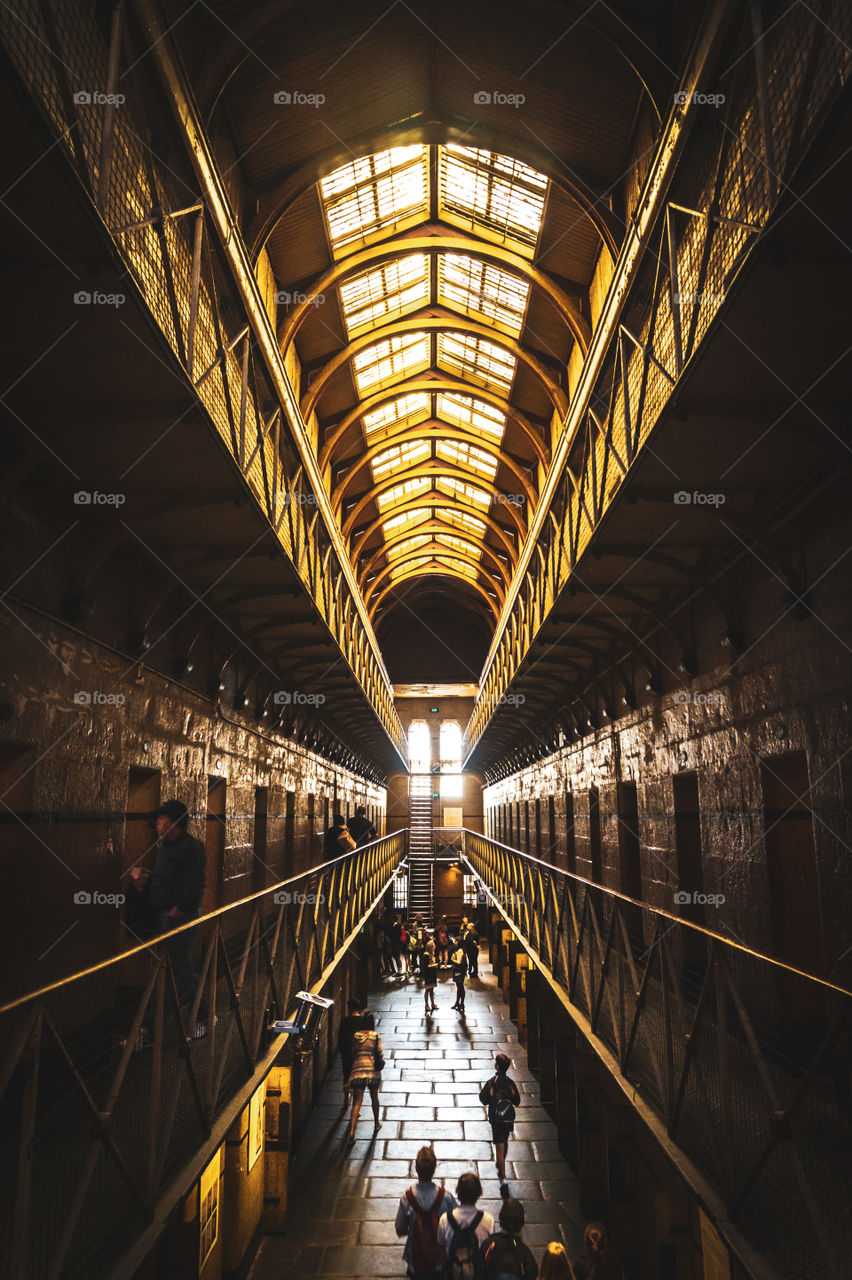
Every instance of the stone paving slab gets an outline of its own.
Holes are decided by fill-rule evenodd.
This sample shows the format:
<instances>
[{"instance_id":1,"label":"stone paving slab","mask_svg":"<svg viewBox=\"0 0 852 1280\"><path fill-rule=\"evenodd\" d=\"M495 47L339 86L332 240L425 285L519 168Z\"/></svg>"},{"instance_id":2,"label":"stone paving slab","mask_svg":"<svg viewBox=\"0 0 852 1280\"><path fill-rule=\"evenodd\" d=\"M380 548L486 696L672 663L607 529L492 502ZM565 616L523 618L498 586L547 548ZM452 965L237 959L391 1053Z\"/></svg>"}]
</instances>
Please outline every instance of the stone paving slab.
<instances>
[{"instance_id":1,"label":"stone paving slab","mask_svg":"<svg viewBox=\"0 0 852 1280\"><path fill-rule=\"evenodd\" d=\"M422 991L414 979L384 979L370 997L387 1062L380 1097L382 1128L374 1134L369 1098L364 1101L355 1144L347 1147L348 1117L341 1104L343 1084L339 1062L333 1066L291 1167L288 1234L265 1237L247 1280L362 1280L366 1277L403 1277L402 1242L395 1237L394 1223L400 1196L415 1177L413 1162L418 1147L431 1140L440 1159L436 1176L452 1190L461 1172L476 1171L484 1187L480 1206L497 1217L501 1205L489 1125L476 1098L483 1082L492 1075L494 1054L507 1052L523 1099L505 1167L512 1193L524 1203L527 1221L523 1236L538 1259L549 1240L561 1240L573 1256L582 1248L583 1220L579 1210L577 1181L558 1149L556 1127L540 1103L539 1086L527 1064L493 975L484 970L467 988L467 1013L463 1019L448 1008L450 989L438 986L439 1013L425 1018Z\"/></svg>"}]
</instances>

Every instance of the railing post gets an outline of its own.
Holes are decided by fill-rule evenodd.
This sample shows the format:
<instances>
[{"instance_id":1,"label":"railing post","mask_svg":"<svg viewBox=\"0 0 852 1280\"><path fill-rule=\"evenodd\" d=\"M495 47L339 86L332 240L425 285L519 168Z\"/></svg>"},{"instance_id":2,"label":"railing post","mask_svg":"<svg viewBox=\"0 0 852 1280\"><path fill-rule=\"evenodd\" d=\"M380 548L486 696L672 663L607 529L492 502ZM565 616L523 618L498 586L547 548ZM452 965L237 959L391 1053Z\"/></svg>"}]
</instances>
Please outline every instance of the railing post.
<instances>
[{"instance_id":1,"label":"railing post","mask_svg":"<svg viewBox=\"0 0 852 1280\"><path fill-rule=\"evenodd\" d=\"M37 1115L41 1039L42 1033L42 1016L37 1014L20 1061L24 1074L21 1108L21 1124L18 1145L18 1157L11 1256L11 1280L26 1280L28 1269L30 1216L34 1141Z\"/></svg>"},{"instance_id":2,"label":"railing post","mask_svg":"<svg viewBox=\"0 0 852 1280\"><path fill-rule=\"evenodd\" d=\"M146 1191L149 1202L154 1202L159 1168L159 1147L163 1085L163 1066L165 1018L165 985L168 975L167 961L164 954L160 959L154 994L153 1044L149 1095L148 1120L149 1124L148 1167Z\"/></svg>"}]
</instances>

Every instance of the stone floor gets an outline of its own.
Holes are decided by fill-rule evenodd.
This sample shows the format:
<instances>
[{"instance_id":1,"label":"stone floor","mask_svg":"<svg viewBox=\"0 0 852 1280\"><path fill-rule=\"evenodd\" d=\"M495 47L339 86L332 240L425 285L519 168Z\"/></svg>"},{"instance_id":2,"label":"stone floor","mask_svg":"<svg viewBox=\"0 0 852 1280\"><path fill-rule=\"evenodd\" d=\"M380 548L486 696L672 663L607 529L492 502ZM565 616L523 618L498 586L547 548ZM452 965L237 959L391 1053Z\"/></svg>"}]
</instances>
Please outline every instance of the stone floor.
<instances>
[{"instance_id":1,"label":"stone floor","mask_svg":"<svg viewBox=\"0 0 852 1280\"><path fill-rule=\"evenodd\" d=\"M469 1169L478 1172L485 1192L479 1204L497 1217L501 1205L488 1123L476 1097L482 1084L493 1072L493 1056L501 1050L509 1055L522 1098L507 1161L507 1175L512 1195L524 1203L527 1223L523 1235L538 1259L549 1240L562 1240L572 1257L583 1247L577 1181L558 1149L555 1126L539 1102L539 1088L529 1068L493 975L484 965L481 978L469 982L464 1018L450 1009L456 989L446 973L437 990L438 1012L426 1019L421 985L413 979L387 979L370 994L386 1061L381 1096L382 1129L374 1137L369 1095L365 1099L353 1148L346 1148L347 1118L341 1106L342 1080L339 1060L331 1072L291 1168L288 1235L265 1238L249 1274L250 1280L403 1276L402 1241L396 1237L393 1222L401 1194L414 1178L413 1159L418 1148L431 1141L439 1160L436 1178L454 1190L458 1176Z\"/></svg>"}]
</instances>

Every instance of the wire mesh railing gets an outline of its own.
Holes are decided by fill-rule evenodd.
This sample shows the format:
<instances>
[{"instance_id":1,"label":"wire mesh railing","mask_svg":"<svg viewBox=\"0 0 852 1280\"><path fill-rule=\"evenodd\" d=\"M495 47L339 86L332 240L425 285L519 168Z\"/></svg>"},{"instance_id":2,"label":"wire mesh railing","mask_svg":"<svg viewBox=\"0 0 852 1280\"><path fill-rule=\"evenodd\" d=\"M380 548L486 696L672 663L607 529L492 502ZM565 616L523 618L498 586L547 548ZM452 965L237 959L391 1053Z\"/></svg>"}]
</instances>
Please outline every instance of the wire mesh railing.
<instances>
[{"instance_id":1,"label":"wire mesh railing","mask_svg":"<svg viewBox=\"0 0 852 1280\"><path fill-rule=\"evenodd\" d=\"M95 1280L107 1276L149 1223L156 1203L177 1173L208 1139L215 1121L277 1043L268 1024L293 1012L295 992L318 987L391 884L406 851L406 830L387 836L0 1009L0 1256L0 1274L19 1280Z\"/></svg>"},{"instance_id":2,"label":"wire mesh railing","mask_svg":"<svg viewBox=\"0 0 852 1280\"><path fill-rule=\"evenodd\" d=\"M579 1017L582 1029L606 1047L619 1075L658 1118L668 1137L689 1159L725 1204L728 1218L778 1277L791 1280L814 1274L849 1280L852 1264L852 994L674 916L639 903L481 835L465 831L465 857L493 902Z\"/></svg>"}]
</instances>

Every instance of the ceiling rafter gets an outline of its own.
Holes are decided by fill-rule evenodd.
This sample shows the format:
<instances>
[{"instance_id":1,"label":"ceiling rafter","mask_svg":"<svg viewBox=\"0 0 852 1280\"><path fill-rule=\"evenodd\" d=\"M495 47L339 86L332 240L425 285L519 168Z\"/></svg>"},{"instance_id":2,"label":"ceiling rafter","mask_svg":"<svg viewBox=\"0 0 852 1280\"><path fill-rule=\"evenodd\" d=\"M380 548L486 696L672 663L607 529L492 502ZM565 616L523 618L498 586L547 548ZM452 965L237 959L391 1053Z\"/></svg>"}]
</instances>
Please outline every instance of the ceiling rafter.
<instances>
[{"instance_id":1,"label":"ceiling rafter","mask_svg":"<svg viewBox=\"0 0 852 1280\"><path fill-rule=\"evenodd\" d=\"M461 583L476 591L484 600L495 619L499 616L499 607L496 601L479 582L454 571L438 561L433 561L434 573L429 574L429 585L434 587L434 579L441 576L452 578L455 584ZM385 587L368 610L371 621L375 618L378 610L388 595L406 582L415 579L425 580L427 576L422 569L418 568L406 572Z\"/></svg>"},{"instance_id":2,"label":"ceiling rafter","mask_svg":"<svg viewBox=\"0 0 852 1280\"><path fill-rule=\"evenodd\" d=\"M409 552L395 559L383 569L379 573L365 588L365 600L368 605L375 592L388 577L398 578L398 571L408 564L424 561L434 561L440 564L450 561L466 565L485 577L496 592L501 602L505 597L505 586L494 580L480 561L457 548L452 548L431 539L429 544L419 548L414 548Z\"/></svg>"},{"instance_id":3,"label":"ceiling rafter","mask_svg":"<svg viewBox=\"0 0 852 1280\"><path fill-rule=\"evenodd\" d=\"M464 532L450 523L437 517L432 517L426 522L411 528L401 530L400 533L389 539L376 549L362 571L359 580L362 591L371 572L380 558L389 554L392 549L411 538L416 538L427 533L443 533L449 536L475 544L477 540L475 535ZM487 554L507 587L511 574L511 567L506 565L490 545L480 540L478 546L483 554Z\"/></svg>"},{"instance_id":4,"label":"ceiling rafter","mask_svg":"<svg viewBox=\"0 0 852 1280\"><path fill-rule=\"evenodd\" d=\"M483 522L498 538L510 558L513 568L517 562L517 551L512 542L506 529L479 508L459 495L449 500L448 496L435 491L431 491L395 506L378 517L359 534L352 548L352 555L356 564L371 536L386 523L397 516L421 510L428 510L433 507L438 508L459 509L462 513L471 515Z\"/></svg>"}]
</instances>

